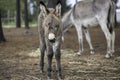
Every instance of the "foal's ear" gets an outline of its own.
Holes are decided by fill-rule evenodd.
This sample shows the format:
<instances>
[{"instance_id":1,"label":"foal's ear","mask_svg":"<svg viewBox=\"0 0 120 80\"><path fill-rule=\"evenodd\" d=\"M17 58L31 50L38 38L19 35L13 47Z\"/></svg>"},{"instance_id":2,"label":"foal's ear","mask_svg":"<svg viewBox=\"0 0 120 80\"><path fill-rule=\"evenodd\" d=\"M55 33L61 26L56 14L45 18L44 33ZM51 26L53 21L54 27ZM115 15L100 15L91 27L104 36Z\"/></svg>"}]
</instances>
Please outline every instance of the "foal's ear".
<instances>
[{"instance_id":1,"label":"foal's ear","mask_svg":"<svg viewBox=\"0 0 120 80\"><path fill-rule=\"evenodd\" d=\"M49 11L46 6L41 0L40 3L40 9L44 17L45 16L49 13Z\"/></svg>"},{"instance_id":2,"label":"foal's ear","mask_svg":"<svg viewBox=\"0 0 120 80\"><path fill-rule=\"evenodd\" d=\"M61 1L59 0L57 3L56 7L55 8L55 14L59 17L61 17Z\"/></svg>"}]
</instances>

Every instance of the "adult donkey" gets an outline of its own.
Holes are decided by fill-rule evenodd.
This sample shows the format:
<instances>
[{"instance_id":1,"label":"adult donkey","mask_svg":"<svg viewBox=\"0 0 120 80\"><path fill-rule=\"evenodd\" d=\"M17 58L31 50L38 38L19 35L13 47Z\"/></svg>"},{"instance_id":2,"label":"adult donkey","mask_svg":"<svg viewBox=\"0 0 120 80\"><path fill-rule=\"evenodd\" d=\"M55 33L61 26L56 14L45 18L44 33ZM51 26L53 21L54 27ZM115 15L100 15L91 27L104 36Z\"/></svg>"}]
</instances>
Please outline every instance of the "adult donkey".
<instances>
[{"instance_id":1,"label":"adult donkey","mask_svg":"<svg viewBox=\"0 0 120 80\"><path fill-rule=\"evenodd\" d=\"M60 0L57 4L55 9L52 8L50 9L49 10L43 2L40 2L40 9L41 11L38 17L38 28L39 32L40 46L41 57L40 60L40 70L41 74L43 72L44 64L44 53L46 49L47 59L47 63L48 67L47 70L47 74L48 80L51 78L51 73L52 67L51 69L53 55L55 54L56 62L56 66L58 78L60 80L61 78L61 65L60 60L61 54L60 50L61 44L62 31L61 24L62 20L61 22L61 5Z\"/></svg>"},{"instance_id":2,"label":"adult donkey","mask_svg":"<svg viewBox=\"0 0 120 80\"><path fill-rule=\"evenodd\" d=\"M93 26L95 26L99 24L101 28L105 35L107 42L107 53L105 57L108 58L110 58L114 52L114 42L115 38L114 25L115 10L115 6L114 2L113 2L110 0L85 0L78 2L76 5L63 16L62 21L63 31L66 32L69 27L74 24L75 27L77 31L79 43L80 48L78 53L76 54L80 55L83 51L83 43L82 30L84 31L86 38L87 41L89 45L91 52L92 55L94 52L93 45L92 47L91 41L88 30L88 27Z\"/></svg>"}]
</instances>

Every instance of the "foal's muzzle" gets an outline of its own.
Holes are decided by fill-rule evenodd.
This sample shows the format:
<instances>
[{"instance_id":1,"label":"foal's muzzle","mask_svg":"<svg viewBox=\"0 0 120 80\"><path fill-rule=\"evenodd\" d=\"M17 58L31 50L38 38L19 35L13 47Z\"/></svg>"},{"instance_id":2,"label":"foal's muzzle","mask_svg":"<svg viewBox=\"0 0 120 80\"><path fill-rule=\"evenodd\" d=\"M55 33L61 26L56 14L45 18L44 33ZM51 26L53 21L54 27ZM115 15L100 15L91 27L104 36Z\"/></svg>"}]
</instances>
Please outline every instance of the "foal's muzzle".
<instances>
[{"instance_id":1,"label":"foal's muzzle","mask_svg":"<svg viewBox=\"0 0 120 80\"><path fill-rule=\"evenodd\" d=\"M51 40L48 40L52 43L55 43L56 39L55 38Z\"/></svg>"},{"instance_id":2,"label":"foal's muzzle","mask_svg":"<svg viewBox=\"0 0 120 80\"><path fill-rule=\"evenodd\" d=\"M48 38L48 40L52 43L54 43L56 39L55 36L55 34L53 33L49 33Z\"/></svg>"}]
</instances>

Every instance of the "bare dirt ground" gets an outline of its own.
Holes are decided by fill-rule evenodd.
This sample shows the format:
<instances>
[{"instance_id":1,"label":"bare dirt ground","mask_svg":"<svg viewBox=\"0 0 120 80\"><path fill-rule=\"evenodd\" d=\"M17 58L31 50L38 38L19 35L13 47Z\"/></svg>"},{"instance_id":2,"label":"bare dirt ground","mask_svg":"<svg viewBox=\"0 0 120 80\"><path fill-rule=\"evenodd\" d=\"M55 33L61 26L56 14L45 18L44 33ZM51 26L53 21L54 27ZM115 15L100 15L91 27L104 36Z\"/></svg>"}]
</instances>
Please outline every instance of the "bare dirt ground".
<instances>
[{"instance_id":1,"label":"bare dirt ground","mask_svg":"<svg viewBox=\"0 0 120 80\"><path fill-rule=\"evenodd\" d=\"M65 35L65 41L62 47L62 56L61 60L62 64L62 68L63 80L120 80L120 28L116 28L115 30L116 32L115 49L116 51L113 58L107 59L104 57L106 53L106 41L103 33L100 28L94 28L90 29L91 39L92 37L92 43L95 49L95 54L90 56L88 44L84 38L84 53L80 56L75 56L75 54L78 50L78 42L76 33L74 28L71 28ZM46 67L47 69L46 60L46 56L45 59L45 72L44 74L40 74L39 71L39 43L37 31L37 28L32 28L28 31L27 31L24 29L18 29L14 28L12 29L4 29L4 33L7 40L7 42L0 44L0 80L46 80ZM55 57L53 60L53 67L52 76L52 80L57 80L56 76L55 67Z\"/></svg>"}]
</instances>

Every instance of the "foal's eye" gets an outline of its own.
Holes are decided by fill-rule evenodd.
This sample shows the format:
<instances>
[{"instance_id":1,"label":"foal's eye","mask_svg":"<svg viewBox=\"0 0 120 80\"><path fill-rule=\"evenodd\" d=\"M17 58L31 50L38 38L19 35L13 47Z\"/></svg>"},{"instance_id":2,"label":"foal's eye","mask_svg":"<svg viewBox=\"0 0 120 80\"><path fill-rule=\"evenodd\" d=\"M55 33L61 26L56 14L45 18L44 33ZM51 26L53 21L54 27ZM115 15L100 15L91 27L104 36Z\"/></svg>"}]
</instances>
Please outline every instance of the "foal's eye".
<instances>
[{"instance_id":1,"label":"foal's eye","mask_svg":"<svg viewBox=\"0 0 120 80\"><path fill-rule=\"evenodd\" d=\"M47 25L46 23L46 27L49 28L50 24L49 22Z\"/></svg>"},{"instance_id":2,"label":"foal's eye","mask_svg":"<svg viewBox=\"0 0 120 80\"><path fill-rule=\"evenodd\" d=\"M50 26L51 25L47 24L46 27L49 28Z\"/></svg>"},{"instance_id":3,"label":"foal's eye","mask_svg":"<svg viewBox=\"0 0 120 80\"><path fill-rule=\"evenodd\" d=\"M55 30L59 29L58 28L58 26L55 26Z\"/></svg>"},{"instance_id":4,"label":"foal's eye","mask_svg":"<svg viewBox=\"0 0 120 80\"><path fill-rule=\"evenodd\" d=\"M51 26L51 23L48 23L48 26Z\"/></svg>"}]
</instances>

